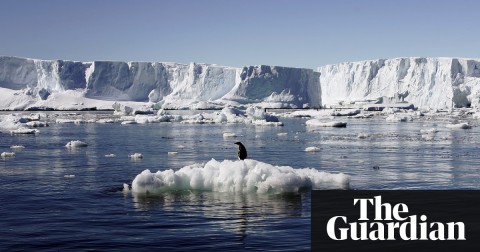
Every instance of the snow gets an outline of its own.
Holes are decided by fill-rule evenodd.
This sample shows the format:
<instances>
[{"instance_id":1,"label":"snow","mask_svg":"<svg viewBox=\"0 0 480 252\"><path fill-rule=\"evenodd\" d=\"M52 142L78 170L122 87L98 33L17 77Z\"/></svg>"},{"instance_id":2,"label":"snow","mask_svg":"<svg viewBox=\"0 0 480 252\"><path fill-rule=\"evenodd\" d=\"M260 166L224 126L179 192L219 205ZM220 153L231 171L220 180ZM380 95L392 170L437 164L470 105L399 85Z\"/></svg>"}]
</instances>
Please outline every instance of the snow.
<instances>
[{"instance_id":1,"label":"snow","mask_svg":"<svg viewBox=\"0 0 480 252\"><path fill-rule=\"evenodd\" d=\"M317 127L346 127L347 123L345 122L335 121L325 122L318 119L312 119L307 121L304 123L308 126Z\"/></svg>"},{"instance_id":2,"label":"snow","mask_svg":"<svg viewBox=\"0 0 480 252\"><path fill-rule=\"evenodd\" d=\"M87 144L86 143L79 140L73 140L69 142L64 146L68 148L87 147L89 145Z\"/></svg>"},{"instance_id":3,"label":"snow","mask_svg":"<svg viewBox=\"0 0 480 252\"><path fill-rule=\"evenodd\" d=\"M297 169L287 166L276 166L251 159L234 161L226 160L220 162L213 159L204 164L195 164L183 167L175 171L171 169L160 171L153 173L149 170L145 170L136 176L132 183L131 189L133 193L158 193L177 190L204 190L220 192L242 192L265 193L273 193L296 192L303 188L313 188L346 189L349 187L350 177L344 174L335 174L323 172L310 168Z\"/></svg>"}]
</instances>

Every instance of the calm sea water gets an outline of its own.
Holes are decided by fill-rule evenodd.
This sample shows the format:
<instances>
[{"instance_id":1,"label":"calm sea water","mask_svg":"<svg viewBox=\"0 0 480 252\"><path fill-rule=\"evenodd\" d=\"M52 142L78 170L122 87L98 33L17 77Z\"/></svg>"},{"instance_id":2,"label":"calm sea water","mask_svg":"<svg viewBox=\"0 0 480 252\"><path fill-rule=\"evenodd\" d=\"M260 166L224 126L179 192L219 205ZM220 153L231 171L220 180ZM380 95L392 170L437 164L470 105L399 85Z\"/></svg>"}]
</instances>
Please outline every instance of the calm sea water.
<instances>
[{"instance_id":1,"label":"calm sea water","mask_svg":"<svg viewBox=\"0 0 480 252\"><path fill-rule=\"evenodd\" d=\"M279 195L261 195L253 193L224 193L197 191L170 192L159 195L138 196L122 192L122 183L131 183L135 176L145 169L153 170L178 169L189 164L206 162L213 158L218 160L236 159L236 141L242 141L248 149L250 158L276 165L283 165L299 168L310 167L329 172L343 172L352 176L351 189L480 189L479 126L465 131L445 128L446 120L417 120L405 123L387 123L383 118L375 119L348 119L348 128L308 128L304 125L305 119L282 119L285 127L257 127L243 124L201 125L170 123L135 125L105 124L52 124L35 136L12 136L7 133L0 133L0 152L10 151L10 145L25 145L25 150L16 152L16 158L0 159L0 251L36 250L147 250L178 251L207 250L233 251L254 250L303 251L310 249L310 191ZM433 141L423 141L419 130L434 127L439 130ZM78 139L88 143L89 147L70 150L64 147L67 142ZM126 156L136 152L143 153L144 159L134 161ZM320 152L306 153L304 149L311 146L320 147ZM237 133L238 138L223 138L225 131ZM359 133L369 134L365 139L357 138ZM167 155L168 151L178 151L178 156ZM113 159L104 156L111 153L116 154Z\"/></svg>"}]
</instances>

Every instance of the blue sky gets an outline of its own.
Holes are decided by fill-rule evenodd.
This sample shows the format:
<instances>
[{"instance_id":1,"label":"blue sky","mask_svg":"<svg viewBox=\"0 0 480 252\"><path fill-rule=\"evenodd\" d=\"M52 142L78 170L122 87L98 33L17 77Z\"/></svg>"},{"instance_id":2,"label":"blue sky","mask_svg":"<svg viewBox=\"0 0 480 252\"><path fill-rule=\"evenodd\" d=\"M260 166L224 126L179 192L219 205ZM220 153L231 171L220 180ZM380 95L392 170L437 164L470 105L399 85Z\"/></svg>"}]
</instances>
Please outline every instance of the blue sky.
<instances>
[{"instance_id":1,"label":"blue sky","mask_svg":"<svg viewBox=\"0 0 480 252\"><path fill-rule=\"evenodd\" d=\"M243 0L239 1L217 0L54 0L0 0L0 55L17 56L44 59L63 59L83 61L101 60L177 62L181 63L200 62L232 66L256 65L261 64L313 68L326 64L371 59L415 56L430 57L459 57L480 58L480 33L478 29L480 20L480 1L470 0L318 0Z\"/></svg>"}]
</instances>

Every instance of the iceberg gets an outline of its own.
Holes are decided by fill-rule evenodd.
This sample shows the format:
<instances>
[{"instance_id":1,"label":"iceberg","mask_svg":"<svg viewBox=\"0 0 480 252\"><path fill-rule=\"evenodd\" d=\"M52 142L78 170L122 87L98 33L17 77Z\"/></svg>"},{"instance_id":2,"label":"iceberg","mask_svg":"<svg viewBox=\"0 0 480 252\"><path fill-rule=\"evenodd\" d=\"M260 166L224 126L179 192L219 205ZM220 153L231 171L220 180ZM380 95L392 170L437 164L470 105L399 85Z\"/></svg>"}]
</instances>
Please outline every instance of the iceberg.
<instances>
[{"instance_id":1,"label":"iceberg","mask_svg":"<svg viewBox=\"0 0 480 252\"><path fill-rule=\"evenodd\" d=\"M276 166L266 163L250 159L234 161L229 160L219 161L213 159L204 164L195 164L187 166L175 171L170 169L153 173L149 170L145 170L136 176L132 182L131 191L134 193L159 193L178 190L203 190L219 192L233 192L274 193L297 192L303 188L317 189L321 188L338 189L346 189L349 187L350 177L342 173L336 174L324 172L311 168L296 169L288 166Z\"/></svg>"}]
</instances>

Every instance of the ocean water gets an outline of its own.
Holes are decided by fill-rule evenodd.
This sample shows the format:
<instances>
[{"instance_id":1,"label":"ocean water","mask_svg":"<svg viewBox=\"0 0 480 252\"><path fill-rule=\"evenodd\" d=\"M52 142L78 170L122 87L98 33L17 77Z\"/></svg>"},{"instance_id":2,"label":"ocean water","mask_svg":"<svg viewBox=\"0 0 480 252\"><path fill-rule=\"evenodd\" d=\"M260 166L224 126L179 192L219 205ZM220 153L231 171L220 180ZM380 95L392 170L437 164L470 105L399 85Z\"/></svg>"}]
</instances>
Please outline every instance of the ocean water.
<instances>
[{"instance_id":1,"label":"ocean water","mask_svg":"<svg viewBox=\"0 0 480 252\"><path fill-rule=\"evenodd\" d=\"M310 250L310 190L287 194L225 193L205 191L173 191L150 195L138 195L123 191L123 183L131 184L136 175L147 169L153 171L170 169L177 170L188 165L207 162L213 158L220 161L236 159L236 141L244 142L248 150L249 158L275 165L302 168L308 167L333 173L343 172L351 176L350 189L480 189L479 127L463 130L445 128L448 120L416 120L412 122L390 123L381 118L369 119L345 119L348 123L347 128L312 128L305 125L306 119L282 119L285 127L262 127L240 124L193 124L171 123L129 125L92 123L84 124L52 124L35 135L15 136L0 132L0 152L10 151L10 145L24 145L26 149L16 152L16 157L0 159L0 251L47 250L51 251L80 250L191 251L195 250L218 251L253 251L257 250L306 251ZM420 130L434 127L439 131L430 142L423 139ZM64 147L67 142L77 139L88 143L88 147L72 149ZM143 153L144 159L132 160L127 156L136 152ZM234 132L237 138L223 138L223 132ZM314 146L321 150L313 153L305 152L305 148ZM114 158L106 158L105 154L116 154ZM359 138L358 134L367 134L366 139ZM167 155L175 150L178 155Z\"/></svg>"}]
</instances>

